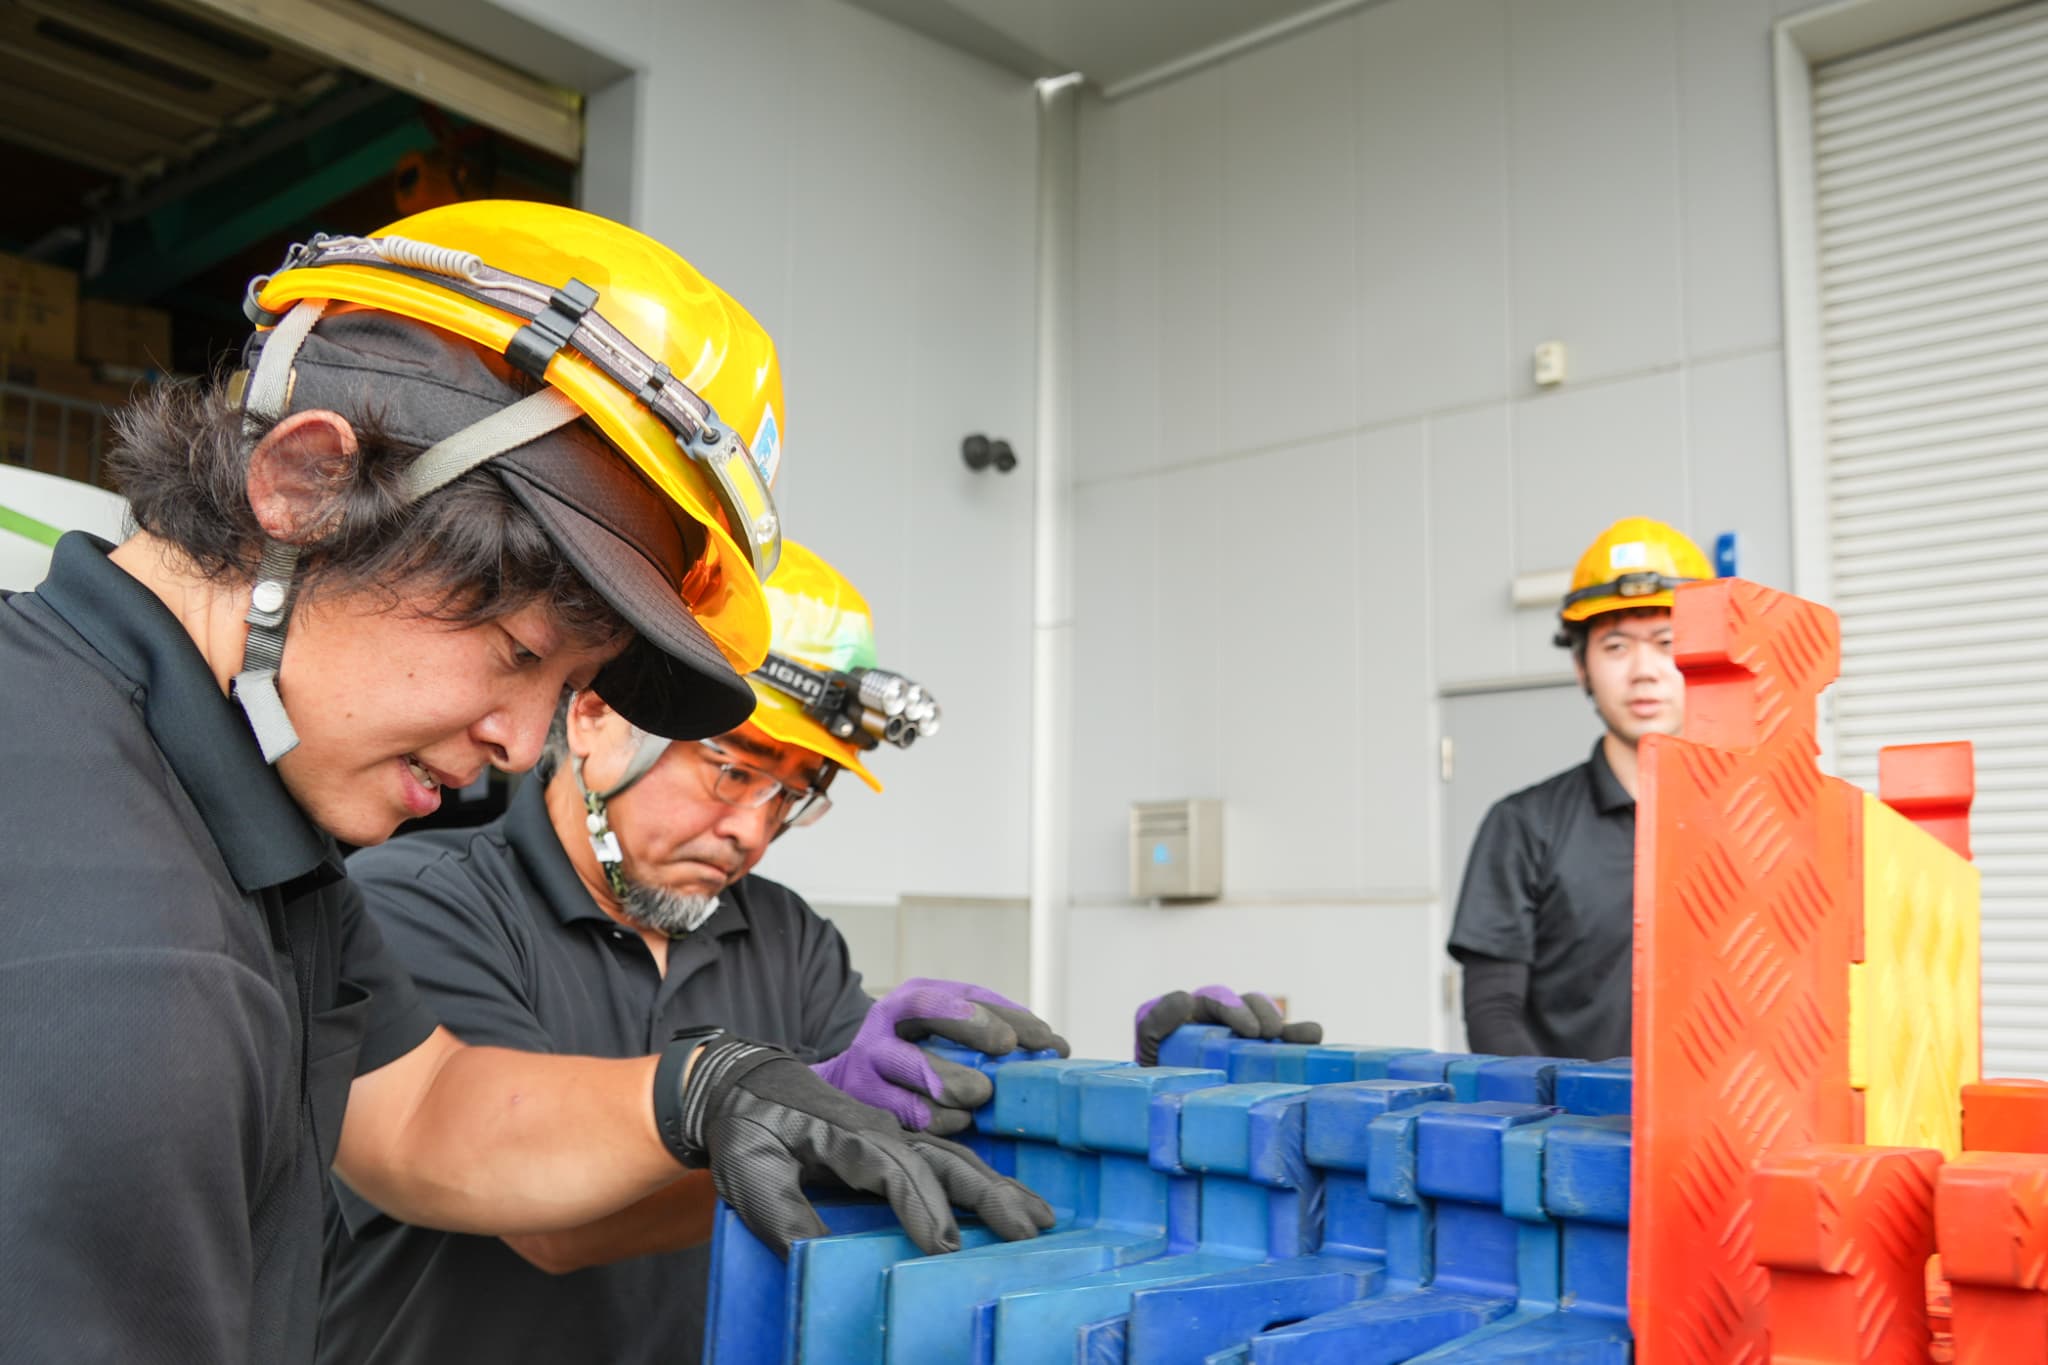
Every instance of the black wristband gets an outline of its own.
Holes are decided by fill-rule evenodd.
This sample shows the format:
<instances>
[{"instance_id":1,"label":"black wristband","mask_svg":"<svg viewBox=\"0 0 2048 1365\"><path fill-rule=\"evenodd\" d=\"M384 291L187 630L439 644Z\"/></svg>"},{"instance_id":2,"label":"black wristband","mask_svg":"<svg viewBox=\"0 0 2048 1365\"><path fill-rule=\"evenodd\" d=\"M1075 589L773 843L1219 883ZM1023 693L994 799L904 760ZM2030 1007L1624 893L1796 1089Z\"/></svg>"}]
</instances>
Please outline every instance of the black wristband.
<instances>
[{"instance_id":1,"label":"black wristband","mask_svg":"<svg viewBox=\"0 0 2048 1365\"><path fill-rule=\"evenodd\" d=\"M674 1157L686 1167L700 1168L706 1164L708 1153L690 1141L686 1129L683 1100L684 1076L690 1059L700 1046L707 1046L724 1032L715 1026L678 1029L662 1050L655 1074L653 1088L654 1113L660 1138Z\"/></svg>"}]
</instances>

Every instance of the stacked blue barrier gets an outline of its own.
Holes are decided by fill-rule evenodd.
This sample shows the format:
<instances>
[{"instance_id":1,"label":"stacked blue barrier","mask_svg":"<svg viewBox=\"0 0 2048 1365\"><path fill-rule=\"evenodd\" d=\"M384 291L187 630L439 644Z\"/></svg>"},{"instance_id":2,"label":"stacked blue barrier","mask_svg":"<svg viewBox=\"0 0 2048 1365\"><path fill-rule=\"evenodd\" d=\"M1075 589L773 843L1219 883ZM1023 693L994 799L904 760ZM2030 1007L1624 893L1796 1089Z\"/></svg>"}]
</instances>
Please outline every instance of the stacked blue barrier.
<instances>
[{"instance_id":1,"label":"stacked blue barrier","mask_svg":"<svg viewBox=\"0 0 2048 1365\"><path fill-rule=\"evenodd\" d=\"M785 1265L719 1208L705 1358L717 1365L779 1361L821 1365L1065 1362L1348 1362L1535 1360L1628 1362L1631 1351L1626 1315L1629 1065L1248 1041L1213 1026L1190 1026L1165 1041L1159 1067L1051 1058L990 1058L940 1049L991 1074L997 1093L967 1140L993 1165L1036 1189L1056 1210L1056 1227L1030 1242L1005 1243L968 1221L961 1252L923 1257L879 1201L821 1195L818 1204L831 1234L797 1244Z\"/></svg>"}]
</instances>

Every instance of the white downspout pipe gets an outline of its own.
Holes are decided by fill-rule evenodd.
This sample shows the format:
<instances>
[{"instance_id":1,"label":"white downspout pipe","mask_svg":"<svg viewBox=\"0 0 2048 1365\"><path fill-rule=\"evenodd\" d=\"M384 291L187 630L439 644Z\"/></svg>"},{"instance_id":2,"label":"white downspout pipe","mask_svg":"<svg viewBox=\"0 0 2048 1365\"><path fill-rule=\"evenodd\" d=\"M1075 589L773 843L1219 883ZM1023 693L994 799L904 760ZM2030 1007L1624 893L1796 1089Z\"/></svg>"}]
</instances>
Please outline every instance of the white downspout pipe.
<instances>
[{"instance_id":1,"label":"white downspout pipe","mask_svg":"<svg viewBox=\"0 0 2048 1365\"><path fill-rule=\"evenodd\" d=\"M1074 267L1076 108L1081 76L1073 75L1038 81L1036 457L1032 463L1034 493L1033 612L1029 854L1030 1008L1053 1022L1065 1017L1063 956L1068 905L1068 766L1071 738L1071 655L1073 626L1070 529L1072 498L1070 462L1069 366Z\"/></svg>"}]
</instances>

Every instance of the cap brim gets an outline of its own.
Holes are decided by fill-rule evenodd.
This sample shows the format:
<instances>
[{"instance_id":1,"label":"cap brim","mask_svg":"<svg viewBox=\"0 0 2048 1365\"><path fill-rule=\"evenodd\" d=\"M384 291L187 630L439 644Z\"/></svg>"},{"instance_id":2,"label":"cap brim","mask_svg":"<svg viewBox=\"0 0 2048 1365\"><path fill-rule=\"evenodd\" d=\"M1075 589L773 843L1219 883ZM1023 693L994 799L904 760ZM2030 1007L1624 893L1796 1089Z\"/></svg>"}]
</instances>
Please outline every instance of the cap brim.
<instances>
[{"instance_id":1,"label":"cap brim","mask_svg":"<svg viewBox=\"0 0 2048 1365\"><path fill-rule=\"evenodd\" d=\"M645 556L593 519L521 475L515 458L501 457L492 464L501 481L536 518L556 546L601 597L635 629L636 639L596 677L594 691L611 707L640 729L671 739L699 739L726 732L745 722L754 708L753 692L690 612L677 591Z\"/></svg>"}]
</instances>

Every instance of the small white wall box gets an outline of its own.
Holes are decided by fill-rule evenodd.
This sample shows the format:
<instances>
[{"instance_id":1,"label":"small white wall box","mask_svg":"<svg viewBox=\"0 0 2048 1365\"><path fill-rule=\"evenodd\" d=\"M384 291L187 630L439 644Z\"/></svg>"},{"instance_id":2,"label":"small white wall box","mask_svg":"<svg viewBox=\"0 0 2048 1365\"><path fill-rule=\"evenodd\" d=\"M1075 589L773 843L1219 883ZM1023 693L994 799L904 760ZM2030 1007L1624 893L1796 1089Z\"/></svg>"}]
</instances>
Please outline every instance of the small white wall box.
<instances>
[{"instance_id":1,"label":"small white wall box","mask_svg":"<svg viewBox=\"0 0 2048 1365\"><path fill-rule=\"evenodd\" d=\"M1222 802L1215 799L1185 799L1169 801L1132 803L1130 814L1130 892L1132 899L1214 899L1222 894Z\"/></svg>"}]
</instances>

